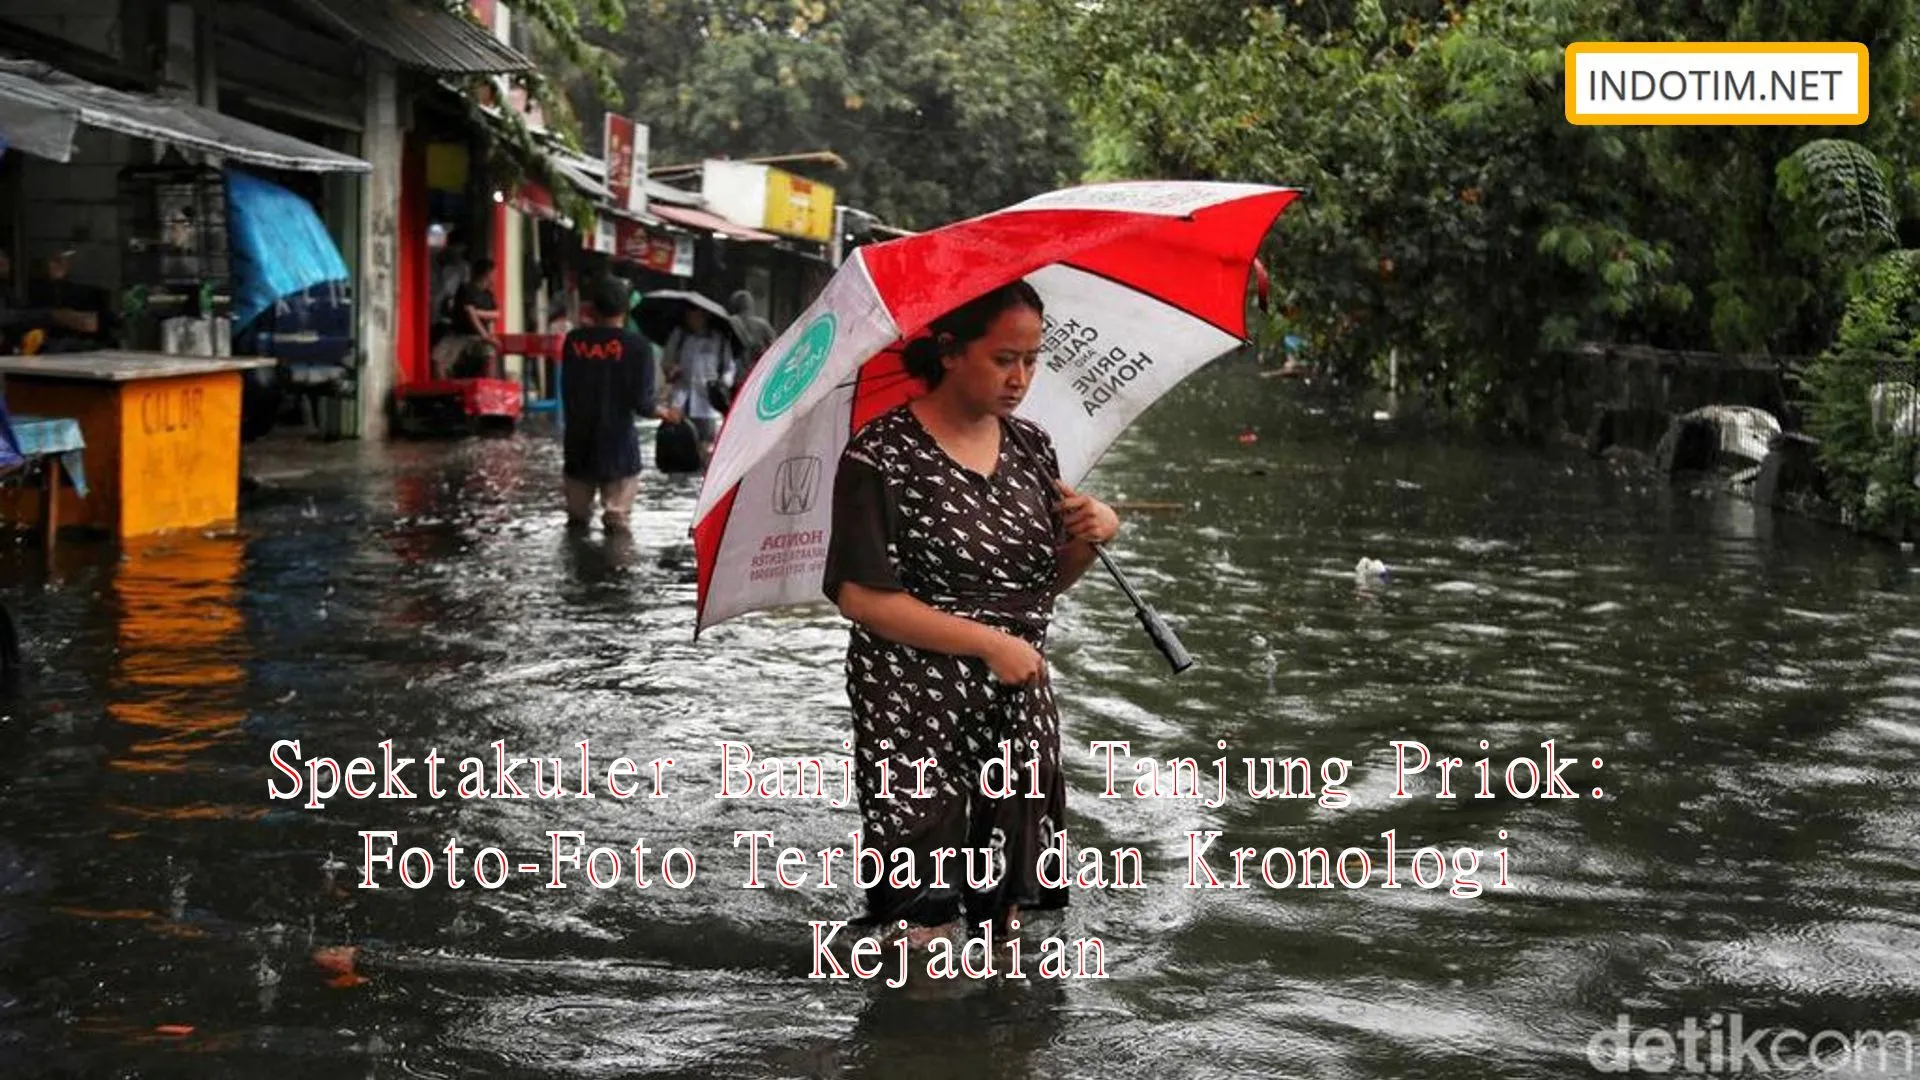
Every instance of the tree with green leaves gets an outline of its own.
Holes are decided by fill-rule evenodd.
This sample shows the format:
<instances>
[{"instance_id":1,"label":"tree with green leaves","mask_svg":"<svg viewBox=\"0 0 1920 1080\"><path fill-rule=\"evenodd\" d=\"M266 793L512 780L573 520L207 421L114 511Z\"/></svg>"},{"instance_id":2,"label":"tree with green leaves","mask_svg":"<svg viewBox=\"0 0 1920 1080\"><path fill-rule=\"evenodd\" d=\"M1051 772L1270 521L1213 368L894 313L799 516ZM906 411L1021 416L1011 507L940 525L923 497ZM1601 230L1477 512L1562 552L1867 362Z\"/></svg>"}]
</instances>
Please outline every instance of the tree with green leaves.
<instances>
[{"instance_id":1,"label":"tree with green leaves","mask_svg":"<svg viewBox=\"0 0 1920 1080\"><path fill-rule=\"evenodd\" d=\"M620 97L611 56L589 39L595 33L617 33L625 26L628 8L627 0L511 0L512 10L533 28L537 58L545 62L534 71L515 76L533 94L566 110L566 100L553 93L545 72L556 66L570 78L583 80L604 101L617 107ZM471 17L471 0L439 0L444 9L463 17Z\"/></svg>"},{"instance_id":2,"label":"tree with green leaves","mask_svg":"<svg viewBox=\"0 0 1920 1080\"><path fill-rule=\"evenodd\" d=\"M617 108L620 98L611 55L590 41L589 35L616 32L625 24L626 0L511 0L511 10L532 29L534 69L509 77L540 105L550 130L537 135L513 109L502 109L491 115L482 110L480 93L469 93L465 99L472 125L492 133L487 145L489 175L502 183L513 183L524 177L535 177L550 190L561 212L576 221L590 220L593 211L590 202L562 177L555 175L548 161L548 139L576 151L583 149L573 102L563 89L577 86L583 98L597 100ZM438 0L445 10L461 18L474 18L470 0Z\"/></svg>"},{"instance_id":3,"label":"tree with green leaves","mask_svg":"<svg viewBox=\"0 0 1920 1080\"><path fill-rule=\"evenodd\" d=\"M1054 93L1032 44L1017 38L1018 24L987 3L967 0L639 0L625 29L593 37L618 59L616 73L628 113L649 124L652 155L657 164L831 150L849 163L841 174L801 168L835 187L839 198L903 227L926 228L1015 202L1074 178L1079 166L1071 116Z\"/></svg>"},{"instance_id":4,"label":"tree with green leaves","mask_svg":"<svg viewBox=\"0 0 1920 1080\"><path fill-rule=\"evenodd\" d=\"M1524 423L1536 417L1568 346L1589 340L1740 352L1813 353L1831 339L1847 299L1843 278L1820 259L1794 209L1803 192L1775 172L1800 146L1829 133L1818 129L1581 127L1564 118L1564 45L1579 40L1833 40L1866 42L1871 51L1873 120L1848 135L1865 149L1897 161L1915 138L1908 53L1916 39L1916 11L1898 0L1783 5L1771 0L1599 0L1410 0L1248 0L1204 6L1171 0L1006 0L1030 25L1029 40L1050 32L1049 71L1074 108L1096 175L1180 176L1309 185L1313 197L1285 218L1267 257L1288 309L1288 327L1306 336L1323 363L1350 377L1376 375L1394 350L1403 373L1474 412ZM1910 220L1914 203L1908 177L1896 176L1893 203Z\"/></svg>"},{"instance_id":5,"label":"tree with green leaves","mask_svg":"<svg viewBox=\"0 0 1920 1080\"><path fill-rule=\"evenodd\" d=\"M1804 144L1779 164L1779 192L1792 208L1789 224L1797 251L1822 265L1829 279L1841 282L1847 299L1836 340L1811 363L1800 379L1808 430L1819 440L1817 455L1828 479L1829 494L1845 513L1866 528L1900 536L1920 527L1920 249L1894 247L1898 241L1892 168L1870 150L1849 140L1821 139Z\"/></svg>"}]
</instances>

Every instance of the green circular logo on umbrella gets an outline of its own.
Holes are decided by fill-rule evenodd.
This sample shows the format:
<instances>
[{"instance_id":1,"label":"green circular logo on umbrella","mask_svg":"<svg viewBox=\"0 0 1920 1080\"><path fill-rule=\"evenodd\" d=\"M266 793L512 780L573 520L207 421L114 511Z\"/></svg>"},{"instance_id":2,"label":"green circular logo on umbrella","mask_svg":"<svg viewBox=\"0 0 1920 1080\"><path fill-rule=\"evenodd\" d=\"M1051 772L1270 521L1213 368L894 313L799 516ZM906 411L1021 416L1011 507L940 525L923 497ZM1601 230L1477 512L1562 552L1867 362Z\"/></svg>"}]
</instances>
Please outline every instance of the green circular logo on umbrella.
<instances>
[{"instance_id":1,"label":"green circular logo on umbrella","mask_svg":"<svg viewBox=\"0 0 1920 1080\"><path fill-rule=\"evenodd\" d=\"M760 419L770 421L790 410L812 383L826 362L836 335L836 320L830 311L819 316L803 330L799 338L779 360L759 395L756 410Z\"/></svg>"}]
</instances>

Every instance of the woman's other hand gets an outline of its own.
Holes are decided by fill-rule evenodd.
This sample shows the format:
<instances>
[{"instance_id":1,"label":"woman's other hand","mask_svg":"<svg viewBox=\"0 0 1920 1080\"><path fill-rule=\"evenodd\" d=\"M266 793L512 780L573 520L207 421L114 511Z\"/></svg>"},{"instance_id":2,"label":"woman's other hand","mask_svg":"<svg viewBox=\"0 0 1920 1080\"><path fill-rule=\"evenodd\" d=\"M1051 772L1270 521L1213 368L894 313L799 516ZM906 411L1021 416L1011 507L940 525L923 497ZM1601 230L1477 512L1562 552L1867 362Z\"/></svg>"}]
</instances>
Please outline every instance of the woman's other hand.
<instances>
[{"instance_id":1,"label":"woman's other hand","mask_svg":"<svg viewBox=\"0 0 1920 1080\"><path fill-rule=\"evenodd\" d=\"M1039 683L1044 673L1044 660L1038 651L1023 639L998 631L990 646L983 651L980 658L986 662L996 679L1005 684L1015 686L1031 686Z\"/></svg>"},{"instance_id":2,"label":"woman's other hand","mask_svg":"<svg viewBox=\"0 0 1920 1080\"><path fill-rule=\"evenodd\" d=\"M1076 540L1096 544L1104 544L1116 536L1120 525L1116 511L1092 496L1077 493L1062 481L1055 480L1055 484L1062 497L1055 505L1069 536Z\"/></svg>"}]
</instances>

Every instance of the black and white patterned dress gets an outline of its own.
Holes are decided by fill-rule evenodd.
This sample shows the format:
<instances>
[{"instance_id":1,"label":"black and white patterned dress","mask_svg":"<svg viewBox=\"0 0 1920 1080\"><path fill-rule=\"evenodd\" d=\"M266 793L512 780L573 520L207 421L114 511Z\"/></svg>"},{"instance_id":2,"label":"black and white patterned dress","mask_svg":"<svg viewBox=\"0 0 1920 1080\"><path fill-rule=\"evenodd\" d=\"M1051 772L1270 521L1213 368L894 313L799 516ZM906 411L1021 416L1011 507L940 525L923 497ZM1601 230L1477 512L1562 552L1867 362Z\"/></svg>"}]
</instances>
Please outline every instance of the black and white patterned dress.
<instances>
[{"instance_id":1,"label":"black and white patterned dress","mask_svg":"<svg viewBox=\"0 0 1920 1080\"><path fill-rule=\"evenodd\" d=\"M998 683L983 661L908 647L854 624L845 670L854 720L856 765L866 842L881 849L893 869L895 849L912 847L923 880L919 889L898 889L885 882L867 891L868 923L937 926L964 915L969 925L1001 916L1010 905L1033 909L1065 906L1066 890L1041 887L1035 863L1064 824L1065 786L1059 767L1059 723L1050 685L1019 689ZM824 591L833 600L843 582L904 591L936 609L1011 632L1043 652L1053 606L1058 546L1066 540L1053 508L1058 461L1045 431L1025 420L1004 419L1000 453L991 476L966 468L948 454L904 405L866 424L847 445L837 475ZM982 765L1001 754L1001 740L1012 740L1014 798L989 798L980 791ZM964 851L970 847L996 851L997 885L982 894L967 889ZM946 846L961 852L947 861L946 888L935 888L933 852ZM938 763L927 771L928 799L913 798L916 761L931 756ZM882 759L892 761L891 799L879 797Z\"/></svg>"}]
</instances>

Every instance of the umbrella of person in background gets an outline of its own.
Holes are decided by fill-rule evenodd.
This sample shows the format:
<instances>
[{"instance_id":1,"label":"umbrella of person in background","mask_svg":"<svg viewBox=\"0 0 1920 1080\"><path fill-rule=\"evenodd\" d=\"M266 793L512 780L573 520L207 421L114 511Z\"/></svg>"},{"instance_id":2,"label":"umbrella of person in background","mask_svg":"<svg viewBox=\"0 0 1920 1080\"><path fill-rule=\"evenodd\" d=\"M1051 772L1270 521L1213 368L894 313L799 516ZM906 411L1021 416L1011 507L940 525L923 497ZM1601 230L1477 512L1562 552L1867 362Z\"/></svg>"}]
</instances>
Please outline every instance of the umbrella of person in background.
<instances>
[{"instance_id":1,"label":"umbrella of person in background","mask_svg":"<svg viewBox=\"0 0 1920 1080\"><path fill-rule=\"evenodd\" d=\"M706 313L710 323L720 326L744 353L746 337L738 323L725 306L698 292L681 290L655 290L644 294L634 309L633 318L641 333L658 345L664 346L675 329L683 326L687 309L696 308Z\"/></svg>"}]
</instances>

